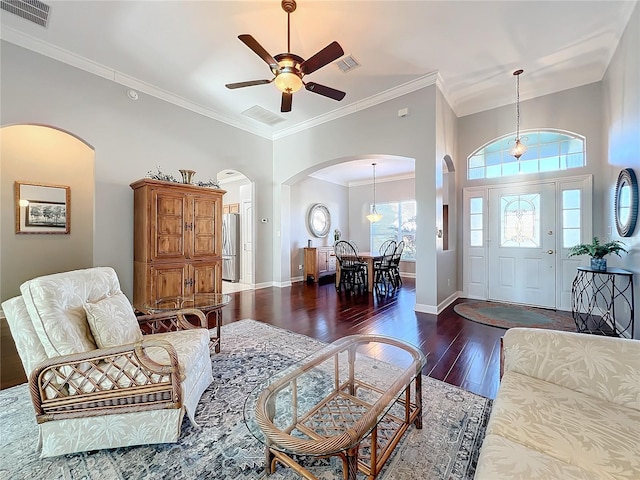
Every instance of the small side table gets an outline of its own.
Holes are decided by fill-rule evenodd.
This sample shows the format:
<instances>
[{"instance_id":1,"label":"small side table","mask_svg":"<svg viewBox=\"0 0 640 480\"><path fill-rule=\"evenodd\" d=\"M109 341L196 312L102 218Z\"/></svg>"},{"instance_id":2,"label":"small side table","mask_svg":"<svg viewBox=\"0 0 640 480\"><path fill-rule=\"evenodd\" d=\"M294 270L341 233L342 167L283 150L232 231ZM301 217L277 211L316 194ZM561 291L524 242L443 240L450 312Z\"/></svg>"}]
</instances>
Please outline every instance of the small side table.
<instances>
[{"instance_id":1,"label":"small side table","mask_svg":"<svg viewBox=\"0 0 640 480\"><path fill-rule=\"evenodd\" d=\"M179 296L175 297L167 297L158 299L151 304L147 304L143 305L143 310L149 314L166 312L189 308L194 308L200 310L205 314L210 333L214 327L216 331L215 337L211 332L210 340L215 349L216 354L220 352L221 344L221 326L222 322L221 313L222 308L230 302L231 298L229 295L218 293L202 293L183 297ZM215 320L215 325L212 326L211 319Z\"/></svg>"},{"instance_id":2,"label":"small side table","mask_svg":"<svg viewBox=\"0 0 640 480\"><path fill-rule=\"evenodd\" d=\"M620 336L627 334L632 337L634 332L634 303L633 272L617 268L609 268L605 271L594 270L589 267L578 267L576 276L572 285L572 314L578 332Z\"/></svg>"}]
</instances>

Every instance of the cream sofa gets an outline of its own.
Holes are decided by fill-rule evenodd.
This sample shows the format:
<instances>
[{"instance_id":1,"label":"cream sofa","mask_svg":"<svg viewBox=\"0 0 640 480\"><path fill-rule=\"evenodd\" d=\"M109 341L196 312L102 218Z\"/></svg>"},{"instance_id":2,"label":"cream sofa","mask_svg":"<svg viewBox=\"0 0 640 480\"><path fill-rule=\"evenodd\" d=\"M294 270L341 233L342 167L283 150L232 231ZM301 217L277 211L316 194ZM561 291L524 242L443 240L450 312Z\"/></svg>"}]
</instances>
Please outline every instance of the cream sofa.
<instances>
[{"instance_id":1,"label":"cream sofa","mask_svg":"<svg viewBox=\"0 0 640 480\"><path fill-rule=\"evenodd\" d=\"M193 424L196 406L203 392L213 380L209 346L209 335L204 315L195 309L171 314L136 317L131 305L122 292L115 271L107 266L43 276L26 282L21 287L22 295L3 302L2 306L18 351L27 375L40 436L41 457L46 457L82 451L177 441L185 411ZM200 327L193 326L184 318L187 313L200 318Z\"/></svg>"},{"instance_id":2,"label":"cream sofa","mask_svg":"<svg viewBox=\"0 0 640 480\"><path fill-rule=\"evenodd\" d=\"M556 479L561 480L584 479L640 479L640 341L538 329L513 328L507 331L503 338L502 379L489 421L475 476L476 480L522 479Z\"/></svg>"}]
</instances>

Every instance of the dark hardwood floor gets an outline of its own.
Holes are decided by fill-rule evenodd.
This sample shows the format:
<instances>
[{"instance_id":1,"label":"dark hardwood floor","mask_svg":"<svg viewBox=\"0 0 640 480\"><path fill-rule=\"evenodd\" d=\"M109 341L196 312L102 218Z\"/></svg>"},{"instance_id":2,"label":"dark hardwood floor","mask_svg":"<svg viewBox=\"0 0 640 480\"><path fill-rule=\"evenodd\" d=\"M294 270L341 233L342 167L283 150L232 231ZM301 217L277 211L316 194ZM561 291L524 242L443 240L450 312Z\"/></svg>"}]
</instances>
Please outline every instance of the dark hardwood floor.
<instances>
[{"instance_id":1,"label":"dark hardwood floor","mask_svg":"<svg viewBox=\"0 0 640 480\"><path fill-rule=\"evenodd\" d=\"M499 370L500 338L505 330L484 325L464 319L455 313L452 305L438 316L415 312L415 281L407 278L396 294L386 298L380 298L373 295L338 295L332 283L322 285L299 282L288 288L271 288L232 294L233 301L223 310L223 324L245 318L250 318L315 338L321 341L330 342L346 335L362 333L373 333L392 336L409 342L419 347L427 356L427 364L424 370L425 374L483 396L494 398L499 384Z\"/></svg>"},{"instance_id":2,"label":"dark hardwood floor","mask_svg":"<svg viewBox=\"0 0 640 480\"><path fill-rule=\"evenodd\" d=\"M424 370L425 374L483 396L494 398L499 384L499 340L505 330L483 325L463 319L453 311L453 304L438 316L415 312L415 281L407 278L394 296L380 298L373 295L338 295L332 283L322 285L299 282L288 288L271 288L233 293L231 302L223 311L223 325L242 319L250 318L315 338L321 341L330 342L346 335L362 333L373 333L392 336L412 343L420 348L427 356L427 364ZM1 367L0 388L6 388L27 381L7 327L3 320L0 359ZM383 351L379 357L385 359Z\"/></svg>"}]
</instances>

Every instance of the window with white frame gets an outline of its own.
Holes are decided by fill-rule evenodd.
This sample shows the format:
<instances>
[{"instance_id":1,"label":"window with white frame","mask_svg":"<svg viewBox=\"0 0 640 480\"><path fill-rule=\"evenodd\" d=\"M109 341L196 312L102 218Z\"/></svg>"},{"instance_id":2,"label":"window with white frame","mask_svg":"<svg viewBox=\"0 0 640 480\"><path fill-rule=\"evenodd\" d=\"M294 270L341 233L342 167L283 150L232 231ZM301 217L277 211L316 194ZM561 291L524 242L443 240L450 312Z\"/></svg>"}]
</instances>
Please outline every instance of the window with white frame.
<instances>
[{"instance_id":1,"label":"window with white frame","mask_svg":"<svg viewBox=\"0 0 640 480\"><path fill-rule=\"evenodd\" d=\"M483 197L472 197L469 201L470 237L470 247L483 247Z\"/></svg>"},{"instance_id":2,"label":"window with white frame","mask_svg":"<svg viewBox=\"0 0 640 480\"><path fill-rule=\"evenodd\" d=\"M569 248L581 243L581 189L568 189L562 191L562 238L563 248Z\"/></svg>"},{"instance_id":3,"label":"window with white frame","mask_svg":"<svg viewBox=\"0 0 640 480\"><path fill-rule=\"evenodd\" d=\"M416 201L404 201L402 202L393 202L380 204L376 204L376 209L382 216L381 220L370 224L370 243L372 252L378 252L382 244L387 240L391 239L397 242L404 241L405 245L402 256L402 260L415 260L416 254L415 238L416 226Z\"/></svg>"},{"instance_id":4,"label":"window with white frame","mask_svg":"<svg viewBox=\"0 0 640 480\"><path fill-rule=\"evenodd\" d=\"M547 130L525 131L521 133L521 140L527 147L527 151L518 159L509 154L509 150L513 145L514 135L510 134L492 141L472 153L468 158L468 180L488 178L506 177L521 174L557 171L585 166L585 138L572 132L551 129Z\"/></svg>"}]
</instances>

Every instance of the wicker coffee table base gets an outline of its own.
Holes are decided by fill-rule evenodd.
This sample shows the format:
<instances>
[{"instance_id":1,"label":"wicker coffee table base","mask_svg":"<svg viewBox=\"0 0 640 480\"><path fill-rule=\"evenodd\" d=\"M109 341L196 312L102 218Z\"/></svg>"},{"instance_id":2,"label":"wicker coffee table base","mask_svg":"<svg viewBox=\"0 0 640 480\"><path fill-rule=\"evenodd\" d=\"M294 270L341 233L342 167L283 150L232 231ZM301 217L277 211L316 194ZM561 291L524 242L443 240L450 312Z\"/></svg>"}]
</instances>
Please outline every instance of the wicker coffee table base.
<instances>
[{"instance_id":1,"label":"wicker coffee table base","mask_svg":"<svg viewBox=\"0 0 640 480\"><path fill-rule=\"evenodd\" d=\"M389 411L376 425L370 434L353 447L345 451L325 455L319 454L313 456L322 457L339 456L343 463L343 480L356 480L358 470L367 476L368 480L375 480L402 437L412 423L420 430L422 426L421 378L419 374L406 388L402 397L395 403L404 410L403 418ZM348 422L354 413L365 412L373 406L355 396L358 389L366 389L382 395L384 391L361 381L354 380L354 384L346 383L341 388L324 399L292 428L305 433L311 438L319 440L326 438L318 432L318 425L325 423L328 416L333 423ZM268 474L274 473L277 462L293 469L307 480L318 480L315 476L284 452L266 446L266 470ZM411 388L413 384L415 392L414 401L411 400Z\"/></svg>"}]
</instances>

